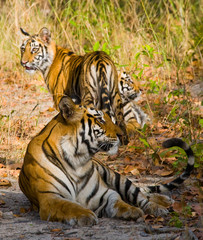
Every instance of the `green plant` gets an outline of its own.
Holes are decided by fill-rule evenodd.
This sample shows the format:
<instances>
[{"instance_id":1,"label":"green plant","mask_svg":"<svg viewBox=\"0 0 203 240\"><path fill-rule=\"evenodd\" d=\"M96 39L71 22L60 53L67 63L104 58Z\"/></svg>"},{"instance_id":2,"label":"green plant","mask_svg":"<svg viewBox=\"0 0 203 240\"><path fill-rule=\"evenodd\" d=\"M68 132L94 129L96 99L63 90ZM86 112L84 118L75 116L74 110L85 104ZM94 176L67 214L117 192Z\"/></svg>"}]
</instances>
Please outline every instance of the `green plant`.
<instances>
[{"instance_id":1,"label":"green plant","mask_svg":"<svg viewBox=\"0 0 203 240\"><path fill-rule=\"evenodd\" d=\"M169 225L172 226L179 228L181 228L183 225L183 223L180 218L178 213L176 212L172 212L171 215L171 219L169 221Z\"/></svg>"},{"instance_id":2,"label":"green plant","mask_svg":"<svg viewBox=\"0 0 203 240\"><path fill-rule=\"evenodd\" d=\"M196 169L200 169L201 170L202 165L203 167L203 142L200 141L198 144L198 142L191 146L194 153L196 157L195 165L194 166Z\"/></svg>"},{"instance_id":3,"label":"green plant","mask_svg":"<svg viewBox=\"0 0 203 240\"><path fill-rule=\"evenodd\" d=\"M112 46L112 47L107 44L106 42L101 46L99 41L97 41L93 46L93 51L97 51L101 50L105 52L109 55L114 55L116 50L120 49L120 46Z\"/></svg>"}]
</instances>

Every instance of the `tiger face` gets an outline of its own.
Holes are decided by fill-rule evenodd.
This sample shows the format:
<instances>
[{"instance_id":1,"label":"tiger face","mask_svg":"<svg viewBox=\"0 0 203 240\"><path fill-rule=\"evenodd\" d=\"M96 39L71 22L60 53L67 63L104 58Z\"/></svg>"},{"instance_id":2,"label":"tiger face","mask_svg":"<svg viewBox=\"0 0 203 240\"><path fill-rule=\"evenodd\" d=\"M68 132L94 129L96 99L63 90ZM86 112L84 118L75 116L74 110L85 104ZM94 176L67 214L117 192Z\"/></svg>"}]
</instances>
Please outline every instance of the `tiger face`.
<instances>
[{"instance_id":1,"label":"tiger face","mask_svg":"<svg viewBox=\"0 0 203 240\"><path fill-rule=\"evenodd\" d=\"M70 132L70 126L76 126L75 130L78 134L73 136L75 136L75 140L72 136L71 142L77 145L77 152L80 156L83 152L87 152L91 155L99 151L104 151L111 155L117 153L120 143L119 136L123 134L120 128L112 122L109 116L101 111L93 108L87 108L83 106L74 104L71 99L67 97L63 97L60 102L59 106L61 113L62 118L63 116L64 122L64 127ZM66 148L62 144L63 151L66 151ZM61 138L66 139L66 135ZM65 141L65 145L67 145L67 141ZM61 142L64 142L62 139Z\"/></svg>"},{"instance_id":2,"label":"tiger face","mask_svg":"<svg viewBox=\"0 0 203 240\"><path fill-rule=\"evenodd\" d=\"M139 87L138 83L137 83L131 78L129 74L128 74L124 71L118 71L118 83L119 89L121 96L123 104L124 104L130 101L138 101L141 94L141 91Z\"/></svg>"},{"instance_id":3,"label":"tiger face","mask_svg":"<svg viewBox=\"0 0 203 240\"><path fill-rule=\"evenodd\" d=\"M49 45L51 36L49 31L45 28L43 28L38 32L40 33L31 36L30 34L26 32L21 28L21 31L24 35L25 36L22 43L20 48L21 52L21 65L25 68L26 72L32 74L36 72L36 70L40 70L43 74L51 64L53 60L54 54L54 49L51 43Z\"/></svg>"}]
</instances>

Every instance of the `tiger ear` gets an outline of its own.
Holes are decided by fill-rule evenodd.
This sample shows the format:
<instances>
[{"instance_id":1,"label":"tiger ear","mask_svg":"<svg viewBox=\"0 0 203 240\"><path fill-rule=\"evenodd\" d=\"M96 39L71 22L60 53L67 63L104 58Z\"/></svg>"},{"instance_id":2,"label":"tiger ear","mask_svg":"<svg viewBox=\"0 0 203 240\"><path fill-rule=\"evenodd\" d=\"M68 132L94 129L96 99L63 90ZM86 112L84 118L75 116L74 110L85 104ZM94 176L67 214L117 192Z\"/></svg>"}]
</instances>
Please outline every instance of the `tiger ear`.
<instances>
[{"instance_id":1,"label":"tiger ear","mask_svg":"<svg viewBox=\"0 0 203 240\"><path fill-rule=\"evenodd\" d=\"M26 32L26 31L21 28L20 29L23 35L28 36L30 36L30 34Z\"/></svg>"},{"instance_id":2,"label":"tiger ear","mask_svg":"<svg viewBox=\"0 0 203 240\"><path fill-rule=\"evenodd\" d=\"M45 27L43 27L39 32L38 34L42 41L45 43L49 44L51 41L51 34L49 30Z\"/></svg>"},{"instance_id":3,"label":"tiger ear","mask_svg":"<svg viewBox=\"0 0 203 240\"><path fill-rule=\"evenodd\" d=\"M63 96L60 101L59 104L59 108L62 115L66 120L70 119L74 114L76 109L76 105L75 104L70 97L66 96Z\"/></svg>"}]
</instances>

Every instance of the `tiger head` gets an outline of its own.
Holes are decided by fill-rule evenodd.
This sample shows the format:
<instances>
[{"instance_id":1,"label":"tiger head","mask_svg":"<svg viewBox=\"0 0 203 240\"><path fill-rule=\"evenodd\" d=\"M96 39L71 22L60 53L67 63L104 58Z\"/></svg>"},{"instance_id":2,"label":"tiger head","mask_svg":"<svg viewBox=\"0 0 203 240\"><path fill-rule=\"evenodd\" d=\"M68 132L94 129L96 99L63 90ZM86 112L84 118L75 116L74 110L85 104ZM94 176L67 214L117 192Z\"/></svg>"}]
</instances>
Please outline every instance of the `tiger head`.
<instances>
[{"instance_id":1,"label":"tiger head","mask_svg":"<svg viewBox=\"0 0 203 240\"><path fill-rule=\"evenodd\" d=\"M24 38L20 48L21 50L21 65L25 68L26 72L31 73L29 74L35 73L36 69L42 72L43 73L47 72L46 71L52 63L55 53L55 43L51 40L51 36L50 31L46 28L45 27L40 30L38 34L31 35L25 31L21 28L20 28L22 33L24 36Z\"/></svg>"},{"instance_id":2,"label":"tiger head","mask_svg":"<svg viewBox=\"0 0 203 240\"><path fill-rule=\"evenodd\" d=\"M81 105L77 105L68 97L62 97L59 104L60 114L63 120L63 134L68 133L63 136L64 142L65 146L69 146L69 143L65 140L69 139L74 149L73 151L75 155L79 154L80 156L84 153L85 155L87 152L91 155L99 151L104 151L111 155L117 153L120 143L119 136L123 135L122 130L118 126L113 123L108 115L99 110L92 108L87 108ZM62 143L63 141L59 141Z\"/></svg>"},{"instance_id":3,"label":"tiger head","mask_svg":"<svg viewBox=\"0 0 203 240\"><path fill-rule=\"evenodd\" d=\"M118 71L118 85L121 97L123 104L124 104L130 101L135 101L139 100L140 94L141 96L141 91L137 82L133 81L133 80L129 74L128 74L124 71Z\"/></svg>"}]
</instances>

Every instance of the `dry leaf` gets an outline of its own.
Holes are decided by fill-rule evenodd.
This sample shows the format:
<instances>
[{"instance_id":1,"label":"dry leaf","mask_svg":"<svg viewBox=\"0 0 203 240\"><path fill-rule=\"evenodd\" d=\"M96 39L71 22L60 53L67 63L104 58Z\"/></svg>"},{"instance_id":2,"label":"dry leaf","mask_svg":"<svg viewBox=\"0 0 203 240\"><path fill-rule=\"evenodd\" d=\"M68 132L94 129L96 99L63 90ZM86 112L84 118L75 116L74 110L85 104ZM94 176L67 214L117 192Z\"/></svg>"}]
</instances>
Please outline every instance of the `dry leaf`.
<instances>
[{"instance_id":1,"label":"dry leaf","mask_svg":"<svg viewBox=\"0 0 203 240\"><path fill-rule=\"evenodd\" d=\"M144 220L147 224L148 223L154 222L155 218L153 215L144 215Z\"/></svg>"},{"instance_id":2,"label":"dry leaf","mask_svg":"<svg viewBox=\"0 0 203 240\"><path fill-rule=\"evenodd\" d=\"M17 214L13 214L13 216L19 218L17 217L21 217L21 215Z\"/></svg>"},{"instance_id":3,"label":"dry leaf","mask_svg":"<svg viewBox=\"0 0 203 240\"><path fill-rule=\"evenodd\" d=\"M135 168L133 167L135 166L129 165L128 165L124 168L123 172L126 173L128 173Z\"/></svg>"},{"instance_id":4,"label":"dry leaf","mask_svg":"<svg viewBox=\"0 0 203 240\"><path fill-rule=\"evenodd\" d=\"M173 170L167 170L161 169L163 170L159 169L153 173L160 176L168 176L173 173Z\"/></svg>"},{"instance_id":5,"label":"dry leaf","mask_svg":"<svg viewBox=\"0 0 203 240\"><path fill-rule=\"evenodd\" d=\"M21 239L25 238L25 235L20 235L19 238Z\"/></svg>"},{"instance_id":6,"label":"dry leaf","mask_svg":"<svg viewBox=\"0 0 203 240\"><path fill-rule=\"evenodd\" d=\"M163 222L164 220L164 218L159 216L159 217L156 218L156 221L159 222Z\"/></svg>"},{"instance_id":7,"label":"dry leaf","mask_svg":"<svg viewBox=\"0 0 203 240\"><path fill-rule=\"evenodd\" d=\"M4 202L1 198L0 201L0 206L3 205L5 205L5 200Z\"/></svg>"},{"instance_id":8,"label":"dry leaf","mask_svg":"<svg viewBox=\"0 0 203 240\"><path fill-rule=\"evenodd\" d=\"M195 203L191 205L193 206L192 207L199 216L202 216L203 212L202 205L201 207L200 203Z\"/></svg>"},{"instance_id":9,"label":"dry leaf","mask_svg":"<svg viewBox=\"0 0 203 240\"><path fill-rule=\"evenodd\" d=\"M55 228L57 229L52 229L49 231L54 232L60 232L62 229L57 228L59 229Z\"/></svg>"},{"instance_id":10,"label":"dry leaf","mask_svg":"<svg viewBox=\"0 0 203 240\"><path fill-rule=\"evenodd\" d=\"M131 158L129 156L125 156L124 161L125 164L129 164L131 162Z\"/></svg>"},{"instance_id":11,"label":"dry leaf","mask_svg":"<svg viewBox=\"0 0 203 240\"><path fill-rule=\"evenodd\" d=\"M192 216L193 218L197 216L197 212L192 212Z\"/></svg>"},{"instance_id":12,"label":"dry leaf","mask_svg":"<svg viewBox=\"0 0 203 240\"><path fill-rule=\"evenodd\" d=\"M11 186L11 182L9 180L5 179L1 179L0 182L0 186Z\"/></svg>"},{"instance_id":13,"label":"dry leaf","mask_svg":"<svg viewBox=\"0 0 203 240\"><path fill-rule=\"evenodd\" d=\"M175 202L174 201L173 206L174 211L181 213L182 213L183 209L184 206L185 208L186 204L187 203L179 202Z\"/></svg>"},{"instance_id":14,"label":"dry leaf","mask_svg":"<svg viewBox=\"0 0 203 240\"><path fill-rule=\"evenodd\" d=\"M20 213L24 213L28 212L28 210L22 207L20 209Z\"/></svg>"},{"instance_id":15,"label":"dry leaf","mask_svg":"<svg viewBox=\"0 0 203 240\"><path fill-rule=\"evenodd\" d=\"M154 166L160 166L160 162L158 158L155 158L154 161Z\"/></svg>"},{"instance_id":16,"label":"dry leaf","mask_svg":"<svg viewBox=\"0 0 203 240\"><path fill-rule=\"evenodd\" d=\"M185 76L187 80L193 80L194 79L194 75L190 73L186 73L186 76Z\"/></svg>"},{"instance_id":17,"label":"dry leaf","mask_svg":"<svg viewBox=\"0 0 203 240\"><path fill-rule=\"evenodd\" d=\"M55 109L51 107L50 106L47 110L48 112L52 112L56 110Z\"/></svg>"},{"instance_id":18,"label":"dry leaf","mask_svg":"<svg viewBox=\"0 0 203 240\"><path fill-rule=\"evenodd\" d=\"M145 220L150 219L150 220L155 218L154 217L153 215L146 214L148 215L144 215L144 218Z\"/></svg>"},{"instance_id":19,"label":"dry leaf","mask_svg":"<svg viewBox=\"0 0 203 240\"><path fill-rule=\"evenodd\" d=\"M130 172L134 175L136 175L140 174L139 170L136 168L135 168Z\"/></svg>"}]
</instances>

